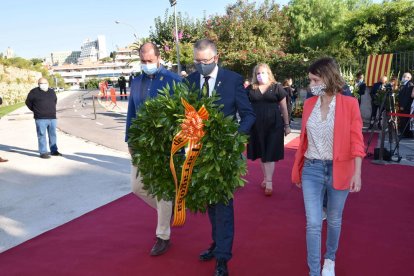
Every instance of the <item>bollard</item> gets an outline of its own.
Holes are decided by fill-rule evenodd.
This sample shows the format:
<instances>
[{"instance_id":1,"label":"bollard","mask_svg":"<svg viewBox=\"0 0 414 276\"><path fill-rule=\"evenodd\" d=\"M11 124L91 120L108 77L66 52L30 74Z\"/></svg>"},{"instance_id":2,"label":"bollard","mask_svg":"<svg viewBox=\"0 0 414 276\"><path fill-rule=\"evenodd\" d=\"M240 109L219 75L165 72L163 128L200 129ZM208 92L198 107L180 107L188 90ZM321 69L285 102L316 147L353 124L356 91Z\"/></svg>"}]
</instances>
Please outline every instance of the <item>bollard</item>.
<instances>
[{"instance_id":1,"label":"bollard","mask_svg":"<svg viewBox=\"0 0 414 276\"><path fill-rule=\"evenodd\" d=\"M95 97L93 94L93 104L94 116L94 120L96 120L96 112L95 101Z\"/></svg>"}]
</instances>

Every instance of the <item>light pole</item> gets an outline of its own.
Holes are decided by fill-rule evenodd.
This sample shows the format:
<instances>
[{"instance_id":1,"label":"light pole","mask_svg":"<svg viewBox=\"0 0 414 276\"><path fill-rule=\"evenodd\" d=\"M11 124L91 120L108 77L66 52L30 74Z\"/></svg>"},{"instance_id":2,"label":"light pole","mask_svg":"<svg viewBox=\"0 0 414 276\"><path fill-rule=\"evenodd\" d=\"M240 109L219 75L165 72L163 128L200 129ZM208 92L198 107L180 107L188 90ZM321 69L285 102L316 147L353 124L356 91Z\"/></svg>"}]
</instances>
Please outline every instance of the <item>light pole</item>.
<instances>
[{"instance_id":1,"label":"light pole","mask_svg":"<svg viewBox=\"0 0 414 276\"><path fill-rule=\"evenodd\" d=\"M134 33L133 34L136 40L138 41L138 37L136 33L137 33L136 29L130 24L118 21L117 19L115 22L117 24L123 24L127 26L128 26L133 29Z\"/></svg>"},{"instance_id":2,"label":"light pole","mask_svg":"<svg viewBox=\"0 0 414 276\"><path fill-rule=\"evenodd\" d=\"M174 7L174 11L175 29L176 46L177 56L177 73L180 74L181 70L180 58L179 49L178 29L177 26L176 8L177 1L178 0L169 0L171 7Z\"/></svg>"}]
</instances>

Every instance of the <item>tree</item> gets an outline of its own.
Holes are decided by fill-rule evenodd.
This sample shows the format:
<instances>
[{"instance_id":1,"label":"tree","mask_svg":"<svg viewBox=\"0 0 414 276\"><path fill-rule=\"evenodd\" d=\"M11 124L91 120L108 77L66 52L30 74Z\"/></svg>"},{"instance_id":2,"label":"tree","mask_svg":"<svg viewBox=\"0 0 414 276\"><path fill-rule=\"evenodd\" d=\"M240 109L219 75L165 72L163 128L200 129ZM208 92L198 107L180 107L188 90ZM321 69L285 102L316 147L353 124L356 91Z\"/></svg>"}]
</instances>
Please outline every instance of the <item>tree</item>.
<instances>
[{"instance_id":1,"label":"tree","mask_svg":"<svg viewBox=\"0 0 414 276\"><path fill-rule=\"evenodd\" d=\"M37 58L33 58L30 60L35 67L37 64L42 64L43 63L43 59Z\"/></svg>"},{"instance_id":2,"label":"tree","mask_svg":"<svg viewBox=\"0 0 414 276\"><path fill-rule=\"evenodd\" d=\"M292 37L291 43L289 46L289 52L307 52L309 48L314 49L327 47L333 43L337 42L336 39L338 36L337 27L340 26L348 15L356 10L370 5L371 1L367 0L293 0L289 2L289 6L285 7L287 16L288 16L291 23L292 28L290 33Z\"/></svg>"},{"instance_id":3,"label":"tree","mask_svg":"<svg viewBox=\"0 0 414 276\"><path fill-rule=\"evenodd\" d=\"M352 14L342 25L340 30L341 36L341 40L357 54L364 56L371 54L409 50L414 49L414 21L412 20L414 7L414 1L410 0L395 0L397 1L385 2L382 4L373 4Z\"/></svg>"},{"instance_id":4,"label":"tree","mask_svg":"<svg viewBox=\"0 0 414 276\"><path fill-rule=\"evenodd\" d=\"M238 0L235 4L227 6L226 14L222 16L212 16L206 23L206 27L205 36L216 42L221 59L224 65L242 74L247 77L251 72L253 66L259 62L267 62L284 56L286 47L288 43L287 31L289 28L289 23L284 13L279 9L279 5L267 0L256 7L256 4L241 0Z\"/></svg>"},{"instance_id":5,"label":"tree","mask_svg":"<svg viewBox=\"0 0 414 276\"><path fill-rule=\"evenodd\" d=\"M175 30L175 26L174 15L169 13L167 8L163 20L159 17L155 18L155 27L150 29L149 39L160 47L162 57L165 61L176 62L176 53ZM188 57L190 53L192 57L192 44L203 36L203 20L194 20L189 18L187 14L184 16L179 12L177 15L177 19L178 37L180 45L180 57L184 58L179 61L183 64L191 64L193 59L189 60ZM190 48L190 52L187 50Z\"/></svg>"}]
</instances>

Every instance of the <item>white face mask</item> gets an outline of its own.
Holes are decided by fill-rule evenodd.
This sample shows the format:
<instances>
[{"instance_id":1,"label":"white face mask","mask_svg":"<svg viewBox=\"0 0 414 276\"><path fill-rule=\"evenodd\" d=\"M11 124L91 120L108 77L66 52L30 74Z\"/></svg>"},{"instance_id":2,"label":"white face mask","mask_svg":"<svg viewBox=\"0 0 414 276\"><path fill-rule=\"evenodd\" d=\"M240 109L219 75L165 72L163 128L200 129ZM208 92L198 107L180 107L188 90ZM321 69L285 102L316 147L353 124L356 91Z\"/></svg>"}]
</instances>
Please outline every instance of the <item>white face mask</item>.
<instances>
[{"instance_id":1,"label":"white face mask","mask_svg":"<svg viewBox=\"0 0 414 276\"><path fill-rule=\"evenodd\" d=\"M148 75L152 75L156 73L158 69L158 64L156 63L150 63L146 64L141 64L141 68L144 73Z\"/></svg>"},{"instance_id":2,"label":"white face mask","mask_svg":"<svg viewBox=\"0 0 414 276\"><path fill-rule=\"evenodd\" d=\"M311 86L310 89L311 89L311 93L315 96L322 96L326 94L326 86L325 84L321 84L319 85Z\"/></svg>"},{"instance_id":3,"label":"white face mask","mask_svg":"<svg viewBox=\"0 0 414 276\"><path fill-rule=\"evenodd\" d=\"M269 77L267 73L266 72L262 72L257 74L257 79L260 85L261 84L267 84L269 81Z\"/></svg>"},{"instance_id":4,"label":"white face mask","mask_svg":"<svg viewBox=\"0 0 414 276\"><path fill-rule=\"evenodd\" d=\"M39 83L39 88L43 91L47 92L49 87L49 85L45 83L41 83L40 85Z\"/></svg>"}]
</instances>

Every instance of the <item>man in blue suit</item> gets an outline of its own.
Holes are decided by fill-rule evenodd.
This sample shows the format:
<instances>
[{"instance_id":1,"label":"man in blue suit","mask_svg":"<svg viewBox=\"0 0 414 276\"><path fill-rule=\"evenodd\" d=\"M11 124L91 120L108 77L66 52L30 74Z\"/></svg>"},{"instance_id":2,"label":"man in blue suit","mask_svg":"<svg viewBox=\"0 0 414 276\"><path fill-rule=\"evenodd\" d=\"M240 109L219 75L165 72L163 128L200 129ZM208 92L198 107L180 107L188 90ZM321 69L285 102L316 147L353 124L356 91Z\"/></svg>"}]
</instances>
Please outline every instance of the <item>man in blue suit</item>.
<instances>
[{"instance_id":1,"label":"man in blue suit","mask_svg":"<svg viewBox=\"0 0 414 276\"><path fill-rule=\"evenodd\" d=\"M221 68L217 65L218 59L217 48L213 41L207 39L203 39L196 42L194 46L194 64L197 71L189 75L186 79L190 87L194 86L200 88L200 93L206 96L211 94L214 89L220 97L218 103L223 105L222 111L225 116L233 116L236 121L236 112L240 116L239 127L239 132L249 134L250 129L255 121L255 115L248 98L247 93L243 86L243 80L242 76L232 71ZM220 203L208 206L208 211L209 217L212 227L212 236L213 242L209 249L201 253L199 257L201 261L207 261L216 258L215 276L228 275L227 262L232 258L232 248L234 233L234 218L233 199L231 199L227 205Z\"/></svg>"}]
</instances>

